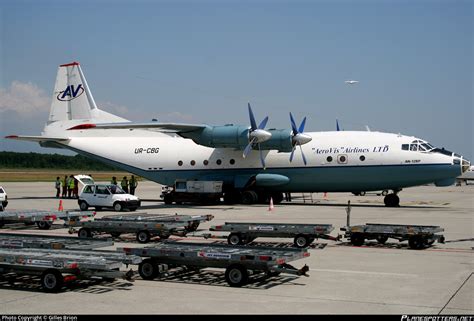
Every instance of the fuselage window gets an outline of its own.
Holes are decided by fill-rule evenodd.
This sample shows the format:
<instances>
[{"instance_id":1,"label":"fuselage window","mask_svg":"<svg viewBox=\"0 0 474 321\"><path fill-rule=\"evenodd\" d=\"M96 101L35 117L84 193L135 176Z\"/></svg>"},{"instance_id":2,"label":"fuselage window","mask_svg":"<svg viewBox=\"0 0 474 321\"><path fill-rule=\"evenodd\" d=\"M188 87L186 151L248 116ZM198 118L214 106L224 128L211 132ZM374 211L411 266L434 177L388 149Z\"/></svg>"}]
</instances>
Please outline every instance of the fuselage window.
<instances>
[{"instance_id":1,"label":"fuselage window","mask_svg":"<svg viewBox=\"0 0 474 321\"><path fill-rule=\"evenodd\" d=\"M208 160L204 160L203 163L203 164L207 166L209 163L209 161Z\"/></svg>"},{"instance_id":2,"label":"fuselage window","mask_svg":"<svg viewBox=\"0 0 474 321\"><path fill-rule=\"evenodd\" d=\"M221 159L218 159L216 162L217 165L221 165L222 162Z\"/></svg>"},{"instance_id":3,"label":"fuselage window","mask_svg":"<svg viewBox=\"0 0 474 321\"><path fill-rule=\"evenodd\" d=\"M234 159L230 159L230 164L233 165L235 164L235 160Z\"/></svg>"},{"instance_id":4,"label":"fuselage window","mask_svg":"<svg viewBox=\"0 0 474 321\"><path fill-rule=\"evenodd\" d=\"M338 155L338 159L337 157L338 163L342 164L347 163L347 156L345 155Z\"/></svg>"},{"instance_id":5,"label":"fuselage window","mask_svg":"<svg viewBox=\"0 0 474 321\"><path fill-rule=\"evenodd\" d=\"M326 162L332 162L333 159L332 156L328 156L326 160L328 161Z\"/></svg>"},{"instance_id":6,"label":"fuselage window","mask_svg":"<svg viewBox=\"0 0 474 321\"><path fill-rule=\"evenodd\" d=\"M178 161L178 165L181 166L183 165L183 161L179 160L181 161Z\"/></svg>"},{"instance_id":7,"label":"fuselage window","mask_svg":"<svg viewBox=\"0 0 474 321\"><path fill-rule=\"evenodd\" d=\"M362 155L359 157L360 161L365 161L365 157L366 156Z\"/></svg>"},{"instance_id":8,"label":"fuselage window","mask_svg":"<svg viewBox=\"0 0 474 321\"><path fill-rule=\"evenodd\" d=\"M195 160L191 160L190 164L193 166L196 164Z\"/></svg>"},{"instance_id":9,"label":"fuselage window","mask_svg":"<svg viewBox=\"0 0 474 321\"><path fill-rule=\"evenodd\" d=\"M402 144L402 150L404 150L408 151L409 149L409 144Z\"/></svg>"}]
</instances>

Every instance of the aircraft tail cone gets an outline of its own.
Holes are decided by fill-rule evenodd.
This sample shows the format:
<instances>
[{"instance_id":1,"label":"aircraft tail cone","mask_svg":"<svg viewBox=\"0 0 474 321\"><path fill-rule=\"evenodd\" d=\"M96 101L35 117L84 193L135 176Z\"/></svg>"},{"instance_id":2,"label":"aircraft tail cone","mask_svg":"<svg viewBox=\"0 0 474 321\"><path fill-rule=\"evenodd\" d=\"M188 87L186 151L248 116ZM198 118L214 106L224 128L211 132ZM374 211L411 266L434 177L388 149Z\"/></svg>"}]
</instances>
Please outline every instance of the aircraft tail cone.
<instances>
[{"instance_id":1,"label":"aircraft tail cone","mask_svg":"<svg viewBox=\"0 0 474 321\"><path fill-rule=\"evenodd\" d=\"M59 202L58 212L59 211L63 211L63 204L61 199Z\"/></svg>"},{"instance_id":2,"label":"aircraft tail cone","mask_svg":"<svg viewBox=\"0 0 474 321\"><path fill-rule=\"evenodd\" d=\"M268 211L273 211L274 209L273 199L271 196L270 200L269 207Z\"/></svg>"}]
</instances>

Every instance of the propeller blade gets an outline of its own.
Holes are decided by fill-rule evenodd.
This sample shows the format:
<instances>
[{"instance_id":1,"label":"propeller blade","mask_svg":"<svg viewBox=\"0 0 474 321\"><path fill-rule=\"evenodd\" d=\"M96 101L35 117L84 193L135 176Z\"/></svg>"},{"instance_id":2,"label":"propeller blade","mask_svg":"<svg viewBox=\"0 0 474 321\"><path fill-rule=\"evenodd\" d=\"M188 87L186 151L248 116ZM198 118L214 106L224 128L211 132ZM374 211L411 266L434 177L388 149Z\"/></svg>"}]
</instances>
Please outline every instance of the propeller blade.
<instances>
[{"instance_id":1,"label":"propeller blade","mask_svg":"<svg viewBox=\"0 0 474 321\"><path fill-rule=\"evenodd\" d=\"M336 121L336 127L337 131L340 131L340 127L339 126L337 118Z\"/></svg>"},{"instance_id":2,"label":"propeller blade","mask_svg":"<svg viewBox=\"0 0 474 321\"><path fill-rule=\"evenodd\" d=\"M292 129L293 130L293 134L296 135L298 132L296 125L296 124L292 115L290 111L290 117Z\"/></svg>"},{"instance_id":3,"label":"propeller blade","mask_svg":"<svg viewBox=\"0 0 474 321\"><path fill-rule=\"evenodd\" d=\"M258 129L264 129L268 121L268 117L269 116L265 117L265 120L264 118L258 127Z\"/></svg>"},{"instance_id":4,"label":"propeller blade","mask_svg":"<svg viewBox=\"0 0 474 321\"><path fill-rule=\"evenodd\" d=\"M300 143L299 145L301 152L301 153L303 160L304 164L307 165L306 157L305 156L303 151L302 146Z\"/></svg>"},{"instance_id":5,"label":"propeller blade","mask_svg":"<svg viewBox=\"0 0 474 321\"><path fill-rule=\"evenodd\" d=\"M296 150L295 146L294 146L290 155L290 159L289 160L291 164L292 161L294 156L295 148Z\"/></svg>"},{"instance_id":6,"label":"propeller blade","mask_svg":"<svg viewBox=\"0 0 474 321\"><path fill-rule=\"evenodd\" d=\"M249 116L251 125L251 129L253 130L257 129L257 127L254 115L251 108L250 103L248 103Z\"/></svg>"},{"instance_id":7,"label":"propeller blade","mask_svg":"<svg viewBox=\"0 0 474 321\"><path fill-rule=\"evenodd\" d=\"M258 144L260 157L261 163L264 170L266 169L265 161L264 160L262 151L260 147L260 144Z\"/></svg>"},{"instance_id":8,"label":"propeller blade","mask_svg":"<svg viewBox=\"0 0 474 321\"><path fill-rule=\"evenodd\" d=\"M243 158L244 158L248 155L252 148L252 146L256 140L258 138L254 137L245 148L243 154Z\"/></svg>"},{"instance_id":9,"label":"propeller blade","mask_svg":"<svg viewBox=\"0 0 474 321\"><path fill-rule=\"evenodd\" d=\"M306 121L306 117L304 117L304 119L302 121L298 130L299 133L303 133L304 131L304 129Z\"/></svg>"}]
</instances>

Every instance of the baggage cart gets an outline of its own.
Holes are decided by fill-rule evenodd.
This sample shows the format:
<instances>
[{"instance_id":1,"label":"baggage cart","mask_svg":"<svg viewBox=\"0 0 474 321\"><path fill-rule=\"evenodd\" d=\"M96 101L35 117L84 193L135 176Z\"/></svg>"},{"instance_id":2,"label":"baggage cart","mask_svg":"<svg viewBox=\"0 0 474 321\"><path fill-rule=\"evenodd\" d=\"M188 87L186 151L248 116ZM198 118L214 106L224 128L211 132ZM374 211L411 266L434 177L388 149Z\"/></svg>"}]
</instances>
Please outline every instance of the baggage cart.
<instances>
[{"instance_id":1,"label":"baggage cart","mask_svg":"<svg viewBox=\"0 0 474 321\"><path fill-rule=\"evenodd\" d=\"M365 240L376 240L381 244L385 244L389 237L396 239L400 242L407 240L411 249L423 249L429 247L436 241L443 244L445 239L443 235L435 233L443 232L445 230L439 226L423 225L393 224L385 224L367 223L363 225L350 226L350 213L351 211L350 200L346 209L347 215L347 225L339 229L345 232L344 236L349 239L352 244L356 246L360 246L364 244Z\"/></svg>"},{"instance_id":2,"label":"baggage cart","mask_svg":"<svg viewBox=\"0 0 474 321\"><path fill-rule=\"evenodd\" d=\"M136 234L136 240L140 243L148 243L153 236L158 236L162 239L166 239L173 235L182 236L186 236L187 232L186 227L188 226L188 222L184 221L160 221L152 218L140 219L136 218L128 219L128 216L110 217L106 217L87 221L74 221L69 223L71 234L75 232L76 228L80 228L77 232L79 238L92 238L94 234L107 233L116 238L120 236L121 234L130 233Z\"/></svg>"},{"instance_id":3,"label":"baggage cart","mask_svg":"<svg viewBox=\"0 0 474 321\"><path fill-rule=\"evenodd\" d=\"M227 236L223 236L208 234L202 235L206 238L227 238L228 243L232 245L241 245L252 242L255 239L259 237L269 237L292 238L294 239L294 245L299 248L308 247L315 239L320 238L334 240L338 240L338 238L330 236L329 233L335 228L330 224L305 224L283 223L250 223L244 222L240 223L234 222L227 222L223 225L212 226L209 231L230 232Z\"/></svg>"},{"instance_id":4,"label":"baggage cart","mask_svg":"<svg viewBox=\"0 0 474 321\"><path fill-rule=\"evenodd\" d=\"M226 282L233 287L239 287L247 284L250 274L263 272L270 276L276 276L281 273L285 273L300 276L309 276L305 273L310 270L306 264L301 270L294 267L287 262L304 258L310 255L307 249L281 249L264 247L234 246L218 244L200 243L170 242L169 241L142 248L118 248L117 251L122 251L128 254L140 256L145 258L138 267L138 272L143 279L148 280L173 274L173 269L191 268L195 269L206 268L224 268Z\"/></svg>"},{"instance_id":5,"label":"baggage cart","mask_svg":"<svg viewBox=\"0 0 474 321\"><path fill-rule=\"evenodd\" d=\"M32 248L55 249L87 250L111 246L114 244L112 239L103 240L87 239L79 239L75 237L70 237L48 236L44 235L22 234L0 233L0 248Z\"/></svg>"},{"instance_id":6,"label":"baggage cart","mask_svg":"<svg viewBox=\"0 0 474 321\"><path fill-rule=\"evenodd\" d=\"M142 258L135 256L128 256L115 252L110 252L41 249L35 248L0 248L0 274L13 273L17 275L36 275L40 276L41 285L44 291L49 292L56 292L60 291L64 284L79 279L86 279L95 278L112 279L123 277L130 279L132 272L121 272L120 269L123 263L128 264L139 264Z\"/></svg>"},{"instance_id":7,"label":"baggage cart","mask_svg":"<svg viewBox=\"0 0 474 321\"><path fill-rule=\"evenodd\" d=\"M82 211L64 211L32 210L15 210L13 211L8 211L0 212L0 228L7 224L22 223L26 225L37 225L39 229L47 230L51 227L53 222L59 220L65 220L65 226L69 222L76 222L82 219L93 217L96 213L92 211L80 212Z\"/></svg>"}]
</instances>

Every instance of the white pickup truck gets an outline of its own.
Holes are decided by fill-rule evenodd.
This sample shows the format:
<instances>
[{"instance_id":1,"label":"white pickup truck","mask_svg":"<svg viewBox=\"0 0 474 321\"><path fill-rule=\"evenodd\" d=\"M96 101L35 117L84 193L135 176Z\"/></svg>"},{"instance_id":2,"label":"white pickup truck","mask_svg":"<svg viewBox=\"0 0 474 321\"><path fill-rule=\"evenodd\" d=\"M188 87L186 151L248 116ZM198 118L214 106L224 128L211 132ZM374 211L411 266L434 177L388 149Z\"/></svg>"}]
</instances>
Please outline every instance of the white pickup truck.
<instances>
[{"instance_id":1,"label":"white pickup truck","mask_svg":"<svg viewBox=\"0 0 474 321\"><path fill-rule=\"evenodd\" d=\"M96 184L91 177L84 175L78 175L74 177L79 180L84 186L79 196L78 202L80 209L84 211L91 207L95 207L96 210L100 210L105 207L112 208L116 211L121 211L128 208L130 211L134 211L140 207L141 203L140 199L133 195L125 193L120 187L112 184Z\"/></svg>"},{"instance_id":2,"label":"white pickup truck","mask_svg":"<svg viewBox=\"0 0 474 321\"><path fill-rule=\"evenodd\" d=\"M5 190L1 185L0 188L0 211L3 211L6 207L8 203L8 199L7 194Z\"/></svg>"}]
</instances>

